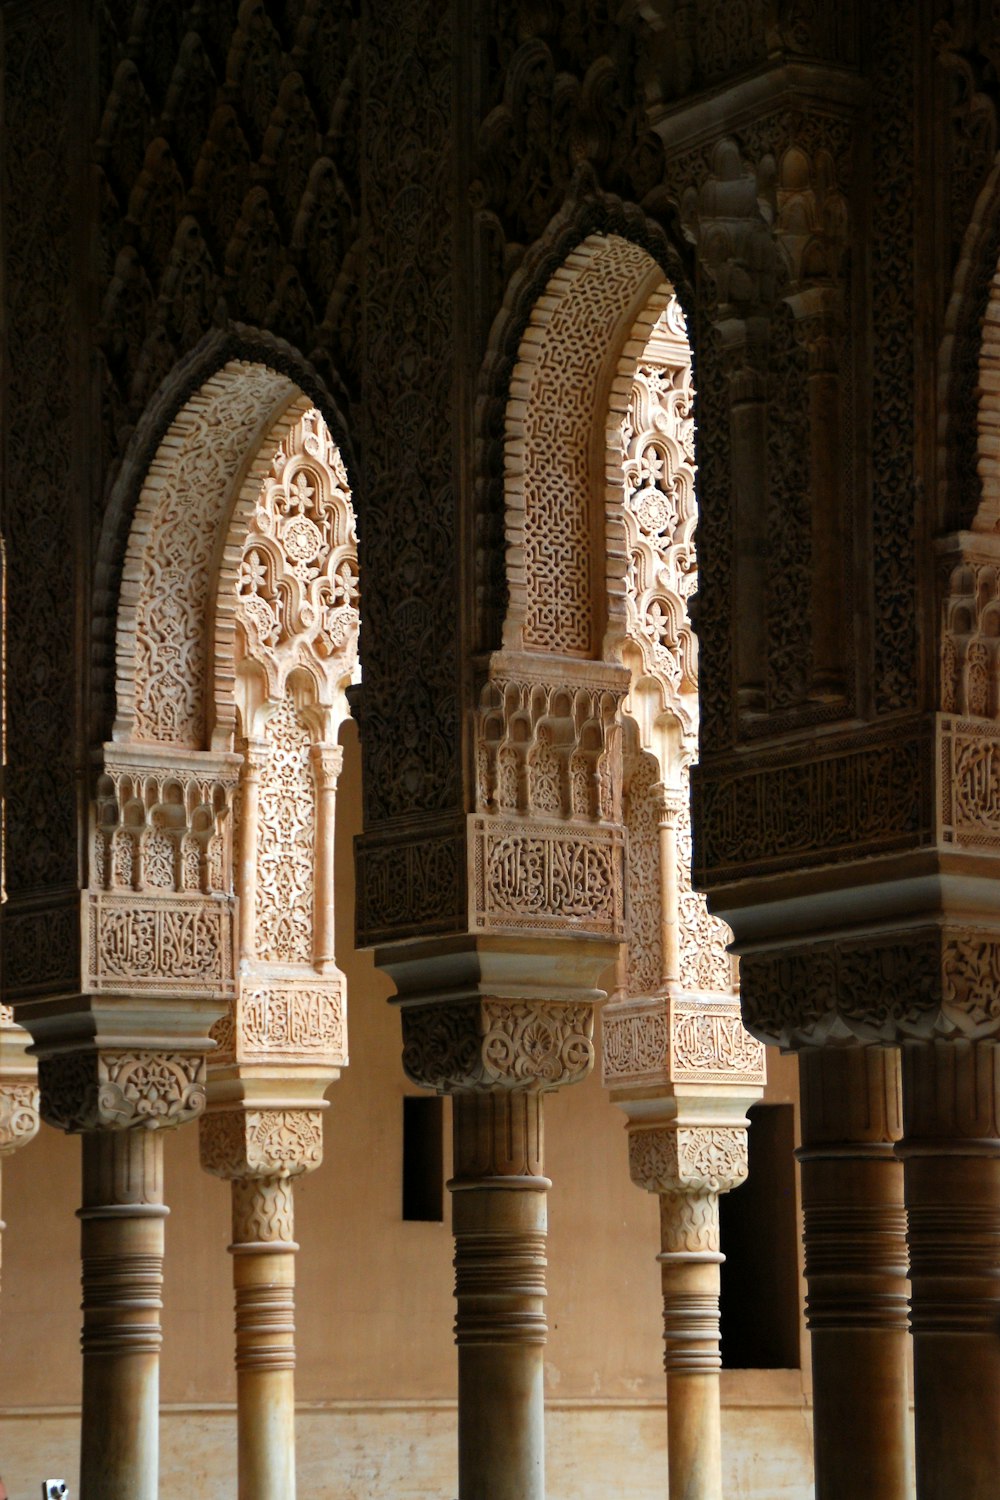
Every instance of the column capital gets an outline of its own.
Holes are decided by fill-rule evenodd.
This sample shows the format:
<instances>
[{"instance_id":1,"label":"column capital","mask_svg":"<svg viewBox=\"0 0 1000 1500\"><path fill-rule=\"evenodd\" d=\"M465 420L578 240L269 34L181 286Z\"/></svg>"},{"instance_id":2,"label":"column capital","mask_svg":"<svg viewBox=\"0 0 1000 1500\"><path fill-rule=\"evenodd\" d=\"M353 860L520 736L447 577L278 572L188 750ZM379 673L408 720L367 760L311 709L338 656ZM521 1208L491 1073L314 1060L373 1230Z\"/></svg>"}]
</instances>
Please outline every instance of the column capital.
<instances>
[{"instance_id":1,"label":"column capital","mask_svg":"<svg viewBox=\"0 0 1000 1500\"><path fill-rule=\"evenodd\" d=\"M30 1038L23 1029L14 1025L9 1007L0 1006L0 1157L7 1155L30 1141L38 1132L40 1116L36 1061L26 1051Z\"/></svg>"},{"instance_id":2,"label":"column capital","mask_svg":"<svg viewBox=\"0 0 1000 1500\"><path fill-rule=\"evenodd\" d=\"M482 999L465 1003L402 1006L403 1068L414 1082L444 1093L526 1089L547 1090L580 1081L590 1072L594 1061L594 1005L587 1001Z\"/></svg>"},{"instance_id":3,"label":"column capital","mask_svg":"<svg viewBox=\"0 0 1000 1500\"><path fill-rule=\"evenodd\" d=\"M272 1108L238 1105L213 1109L203 1117L200 1128L201 1165L208 1173L233 1181L267 1178L287 1178L313 1170L321 1164L323 1149L321 1108Z\"/></svg>"},{"instance_id":4,"label":"column capital","mask_svg":"<svg viewBox=\"0 0 1000 1500\"><path fill-rule=\"evenodd\" d=\"M179 1125L198 1117L205 1107L206 1060L203 1053L98 1049L45 1055L38 1061L42 1117L52 1126L73 1133L136 1128L160 1129Z\"/></svg>"},{"instance_id":5,"label":"column capital","mask_svg":"<svg viewBox=\"0 0 1000 1500\"><path fill-rule=\"evenodd\" d=\"M670 1195L713 1195L730 1190L744 1181L748 1173L747 1127L745 1122L740 1125L689 1125L673 1124L644 1127L633 1124L629 1130L629 1161L632 1180L647 1191Z\"/></svg>"}]
</instances>

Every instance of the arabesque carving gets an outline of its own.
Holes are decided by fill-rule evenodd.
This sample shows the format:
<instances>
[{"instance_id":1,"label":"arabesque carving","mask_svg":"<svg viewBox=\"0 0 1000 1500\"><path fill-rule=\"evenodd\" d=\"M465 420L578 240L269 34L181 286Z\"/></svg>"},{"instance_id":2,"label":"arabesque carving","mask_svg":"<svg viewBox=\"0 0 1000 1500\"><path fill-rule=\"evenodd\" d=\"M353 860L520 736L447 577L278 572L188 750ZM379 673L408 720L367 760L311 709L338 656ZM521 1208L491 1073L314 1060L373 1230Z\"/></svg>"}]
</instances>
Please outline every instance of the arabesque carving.
<instances>
[{"instance_id":1,"label":"arabesque carving","mask_svg":"<svg viewBox=\"0 0 1000 1500\"><path fill-rule=\"evenodd\" d=\"M718 1126L680 1127L633 1128L629 1129L629 1162L633 1182L649 1191L664 1194L717 1194L731 1189L746 1179L748 1169L746 1126L722 1127Z\"/></svg>"},{"instance_id":2,"label":"arabesque carving","mask_svg":"<svg viewBox=\"0 0 1000 1500\"><path fill-rule=\"evenodd\" d=\"M322 1163L322 1110L315 1108L249 1109L213 1109L204 1115L200 1128L200 1151L202 1168L211 1174L234 1181L245 1179L297 1175L316 1168Z\"/></svg>"},{"instance_id":3,"label":"arabesque carving","mask_svg":"<svg viewBox=\"0 0 1000 1500\"><path fill-rule=\"evenodd\" d=\"M444 1092L531 1088L551 1089L579 1081L588 1074L594 1062L593 1005L586 1002L510 1001L488 999L463 1005L402 1006L404 1070L415 1083Z\"/></svg>"},{"instance_id":4,"label":"arabesque carving","mask_svg":"<svg viewBox=\"0 0 1000 1500\"><path fill-rule=\"evenodd\" d=\"M203 1054L162 1051L133 1053L109 1050L47 1054L38 1059L43 1118L50 1124L66 1131L77 1132L144 1127L154 1129L178 1125L198 1117L205 1107L206 1064Z\"/></svg>"}]
</instances>

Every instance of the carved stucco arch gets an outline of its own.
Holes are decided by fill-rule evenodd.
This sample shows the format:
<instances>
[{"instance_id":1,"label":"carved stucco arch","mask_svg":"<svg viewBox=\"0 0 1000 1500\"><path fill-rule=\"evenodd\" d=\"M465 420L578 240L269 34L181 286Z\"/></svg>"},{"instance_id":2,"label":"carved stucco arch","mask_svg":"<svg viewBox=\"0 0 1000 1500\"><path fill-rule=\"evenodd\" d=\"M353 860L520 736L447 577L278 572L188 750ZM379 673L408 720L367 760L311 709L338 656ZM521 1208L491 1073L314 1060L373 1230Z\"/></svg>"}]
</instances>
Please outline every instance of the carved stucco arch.
<instances>
[{"instance_id":1,"label":"carved stucco arch","mask_svg":"<svg viewBox=\"0 0 1000 1500\"><path fill-rule=\"evenodd\" d=\"M480 377L476 411L475 552L472 564L475 592L475 641L478 651L494 650L501 642L508 595L505 537L506 486L505 459L512 375L521 359L525 336L549 281L567 260L590 236L617 237L645 250L671 284L685 308L693 304L691 266L660 222L636 205L599 189L590 166L579 164L563 205L542 235L527 250L506 285L503 304L493 322Z\"/></svg>"},{"instance_id":2,"label":"carved stucco arch","mask_svg":"<svg viewBox=\"0 0 1000 1500\"><path fill-rule=\"evenodd\" d=\"M619 465L617 491L607 463L607 411L617 411L620 424L628 399L628 384L622 390L621 360L637 361L649 332L670 293L661 268L644 248L618 235L590 234L554 272L533 308L510 380L504 448L508 604L503 637L504 649L606 660L623 635L622 592L624 529L620 513L621 478Z\"/></svg>"},{"instance_id":3,"label":"carved stucco arch","mask_svg":"<svg viewBox=\"0 0 1000 1500\"><path fill-rule=\"evenodd\" d=\"M938 363L940 397L938 411L938 492L935 530L992 532L1000 529L1000 160L981 189L962 242L946 313Z\"/></svg>"},{"instance_id":4,"label":"carved stucco arch","mask_svg":"<svg viewBox=\"0 0 1000 1500\"><path fill-rule=\"evenodd\" d=\"M356 508L362 487L347 424L327 384L314 367L291 345L267 331L235 323L226 329L211 330L172 370L150 402L133 433L109 494L96 555L92 625L92 741L96 743L109 738L117 704L119 653L117 641L126 558L132 544L137 512L155 465L166 464L165 438L191 401L232 364L244 369L261 367L288 381L295 392L320 412L344 459Z\"/></svg>"}]
</instances>

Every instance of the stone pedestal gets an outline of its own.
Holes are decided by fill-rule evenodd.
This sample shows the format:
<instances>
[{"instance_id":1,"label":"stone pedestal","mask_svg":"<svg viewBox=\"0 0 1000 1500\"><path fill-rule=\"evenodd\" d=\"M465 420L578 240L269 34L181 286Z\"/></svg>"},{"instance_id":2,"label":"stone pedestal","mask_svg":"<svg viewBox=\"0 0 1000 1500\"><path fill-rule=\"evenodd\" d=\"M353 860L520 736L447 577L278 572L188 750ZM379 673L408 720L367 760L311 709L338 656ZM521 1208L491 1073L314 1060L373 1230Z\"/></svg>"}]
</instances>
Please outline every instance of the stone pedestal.
<instances>
[{"instance_id":1,"label":"stone pedestal","mask_svg":"<svg viewBox=\"0 0 1000 1500\"><path fill-rule=\"evenodd\" d=\"M898 1049L848 1047L804 1050L799 1056L802 1121L801 1171L814 1396L815 1483L817 1500L902 1500L909 1494L910 1450L907 1362L907 1268L902 1174L892 1149L901 1132L900 1065Z\"/></svg>"}]
</instances>

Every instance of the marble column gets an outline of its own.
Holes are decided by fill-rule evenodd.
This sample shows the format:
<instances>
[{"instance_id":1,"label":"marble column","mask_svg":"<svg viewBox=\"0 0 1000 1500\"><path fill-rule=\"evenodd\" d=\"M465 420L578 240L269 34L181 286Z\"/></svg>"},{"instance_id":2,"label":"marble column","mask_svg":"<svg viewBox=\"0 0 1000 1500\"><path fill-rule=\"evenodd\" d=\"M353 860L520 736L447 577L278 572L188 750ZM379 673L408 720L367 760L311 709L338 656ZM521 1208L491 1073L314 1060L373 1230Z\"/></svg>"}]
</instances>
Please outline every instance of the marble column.
<instances>
[{"instance_id":1,"label":"marble column","mask_svg":"<svg viewBox=\"0 0 1000 1500\"><path fill-rule=\"evenodd\" d=\"M900 1060L897 1048L846 1046L803 1050L799 1055L802 1118L801 1175L814 1397L815 1494L818 1500L903 1500L910 1492L910 1448L907 1359L907 1265L902 1173L893 1148L901 1133Z\"/></svg>"},{"instance_id":2,"label":"marble column","mask_svg":"<svg viewBox=\"0 0 1000 1500\"><path fill-rule=\"evenodd\" d=\"M543 1105L540 1091L499 1091L455 1095L453 1103L455 1176L452 1180L457 1312L455 1329L458 1357L459 1500L543 1500L545 1490L543 1357L547 1330L544 1311L546 1256L546 1194L550 1184L543 1174Z\"/></svg>"},{"instance_id":3,"label":"marble column","mask_svg":"<svg viewBox=\"0 0 1000 1500\"><path fill-rule=\"evenodd\" d=\"M904 1135L896 1151L903 1159L910 1249L917 1500L992 1500L1000 1490L1000 1314L1000 1049L996 1041L955 1040L904 1044Z\"/></svg>"},{"instance_id":4,"label":"marble column","mask_svg":"<svg viewBox=\"0 0 1000 1500\"><path fill-rule=\"evenodd\" d=\"M163 1133L141 1127L90 1132L83 1135L83 1205L80 1210L83 1277L81 1500L158 1500L159 1364L160 1360L164 1221L169 1210L163 1204Z\"/></svg>"},{"instance_id":5,"label":"marble column","mask_svg":"<svg viewBox=\"0 0 1000 1500\"><path fill-rule=\"evenodd\" d=\"M716 1123L695 1124L674 1118L656 1125L629 1124L630 1172L636 1184L660 1195L661 1266L667 1393L669 1500L723 1500L720 1391L720 1266L725 1258L720 1252L718 1194L738 1186L747 1176L747 1120L740 1113L740 1101L734 1100Z\"/></svg>"},{"instance_id":6,"label":"marble column","mask_svg":"<svg viewBox=\"0 0 1000 1500\"><path fill-rule=\"evenodd\" d=\"M239 1500L294 1500L296 1489L295 1454L295 1341L294 1296L296 1245L293 1238L293 1192L290 1178L275 1177L232 1182L233 1231L232 1254L235 1297Z\"/></svg>"}]
</instances>

